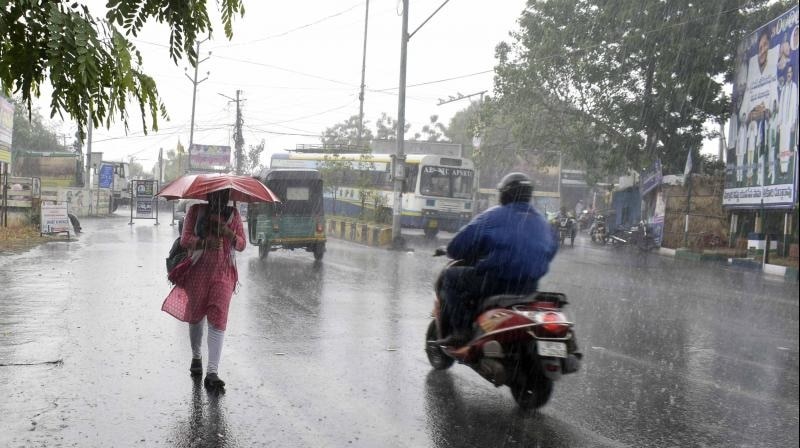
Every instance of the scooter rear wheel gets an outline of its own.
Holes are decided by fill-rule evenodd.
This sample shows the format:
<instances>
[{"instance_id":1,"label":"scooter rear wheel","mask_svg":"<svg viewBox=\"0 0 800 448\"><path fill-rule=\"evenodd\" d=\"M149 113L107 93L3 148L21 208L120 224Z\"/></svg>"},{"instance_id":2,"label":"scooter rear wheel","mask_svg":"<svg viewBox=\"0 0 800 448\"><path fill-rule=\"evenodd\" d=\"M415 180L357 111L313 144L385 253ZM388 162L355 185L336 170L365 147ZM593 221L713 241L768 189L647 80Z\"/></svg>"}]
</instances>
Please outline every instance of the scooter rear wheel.
<instances>
[{"instance_id":1,"label":"scooter rear wheel","mask_svg":"<svg viewBox=\"0 0 800 448\"><path fill-rule=\"evenodd\" d=\"M520 408L524 410L530 410L537 409L545 405L549 400L553 390L553 381L548 378L539 372L531 372L527 375L519 375L515 381L510 386L513 397Z\"/></svg>"},{"instance_id":2,"label":"scooter rear wheel","mask_svg":"<svg viewBox=\"0 0 800 448\"><path fill-rule=\"evenodd\" d=\"M431 320L431 321L426 332L425 351L429 361L432 367L437 370L443 370L447 369L453 365L454 359L446 355L440 346L430 342L439 339L435 320Z\"/></svg>"}]
</instances>

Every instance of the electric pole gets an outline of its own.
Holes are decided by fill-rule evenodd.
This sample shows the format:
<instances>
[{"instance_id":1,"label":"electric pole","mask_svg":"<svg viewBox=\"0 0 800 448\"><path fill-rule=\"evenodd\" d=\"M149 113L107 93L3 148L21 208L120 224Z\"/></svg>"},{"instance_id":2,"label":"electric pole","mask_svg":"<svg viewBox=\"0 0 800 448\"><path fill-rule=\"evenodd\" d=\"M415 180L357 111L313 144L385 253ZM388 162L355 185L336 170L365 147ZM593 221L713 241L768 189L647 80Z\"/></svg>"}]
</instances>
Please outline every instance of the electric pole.
<instances>
[{"instance_id":1,"label":"electric pole","mask_svg":"<svg viewBox=\"0 0 800 448\"><path fill-rule=\"evenodd\" d=\"M364 28L364 33L362 57L362 64L361 81L359 99L360 104L359 107L359 113L358 134L357 145L360 149L362 144L363 128L363 106L364 102L365 80L366 53L367 49L367 34L368 28L369 6L369 0L366 0L366 8Z\"/></svg>"},{"instance_id":2,"label":"electric pole","mask_svg":"<svg viewBox=\"0 0 800 448\"><path fill-rule=\"evenodd\" d=\"M393 158L393 176L394 180L393 199L392 244L393 249L403 249L406 245L401 233L402 199L402 190L405 179L405 158L404 149L406 81L407 63L407 45L409 40L437 13L450 1L446 0L412 32L408 34L408 18L409 0L403 0L403 10L401 40L401 52L398 100L397 141L397 151Z\"/></svg>"},{"instance_id":3,"label":"electric pole","mask_svg":"<svg viewBox=\"0 0 800 448\"><path fill-rule=\"evenodd\" d=\"M185 76L192 82L193 86L192 106L191 115L190 135L189 140L189 152L191 156L191 149L193 142L193 137L195 116L196 96L197 86L204 81L208 79L208 75L210 75L210 71L208 72L206 77L198 81L198 69L200 64L210 58L211 53L209 50L209 56L201 60L197 58L194 68L194 78L190 77L185 72ZM196 57L200 58L200 45L208 39L204 39L204 40L196 42Z\"/></svg>"},{"instance_id":4,"label":"electric pole","mask_svg":"<svg viewBox=\"0 0 800 448\"><path fill-rule=\"evenodd\" d=\"M399 83L398 110L398 118L396 123L397 141L397 148L394 163L393 178L394 176L393 201L392 234L392 244L395 249L401 249L405 247L405 242L401 233L402 202L402 190L405 178L405 170L404 163L405 159L404 150L405 112L405 100L407 61L407 44L409 39L408 30L408 16L409 0L403 0L403 9L401 39L401 53Z\"/></svg>"},{"instance_id":5,"label":"electric pole","mask_svg":"<svg viewBox=\"0 0 800 448\"><path fill-rule=\"evenodd\" d=\"M236 90L236 123L235 130L236 134L235 138L236 160L236 175L242 175L243 153L243 144L242 127L243 123L240 105L240 96L241 90Z\"/></svg>"},{"instance_id":6,"label":"electric pole","mask_svg":"<svg viewBox=\"0 0 800 448\"><path fill-rule=\"evenodd\" d=\"M237 175L241 175L243 167L244 158L243 153L243 148L244 140L242 134L243 121L240 104L245 99L240 99L241 90L236 90L236 97L235 99L221 93L217 93L230 101L236 103L236 120L234 124L234 135L235 159L235 171Z\"/></svg>"}]
</instances>

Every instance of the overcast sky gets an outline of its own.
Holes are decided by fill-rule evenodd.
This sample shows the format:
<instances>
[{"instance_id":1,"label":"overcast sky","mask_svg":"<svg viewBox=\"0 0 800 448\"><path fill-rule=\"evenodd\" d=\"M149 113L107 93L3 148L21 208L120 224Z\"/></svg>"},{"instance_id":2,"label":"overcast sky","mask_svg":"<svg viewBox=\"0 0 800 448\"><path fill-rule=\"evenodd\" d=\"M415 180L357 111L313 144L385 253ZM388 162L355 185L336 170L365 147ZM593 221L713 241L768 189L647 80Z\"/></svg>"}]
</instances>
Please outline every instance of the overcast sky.
<instances>
[{"instance_id":1,"label":"overcast sky","mask_svg":"<svg viewBox=\"0 0 800 448\"><path fill-rule=\"evenodd\" d=\"M336 0L268 1L244 0L246 14L234 23L234 38L228 42L217 18L213 39L201 45L201 55L211 57L200 65L200 78L209 77L198 86L194 143L232 145L231 133L236 107L220 94L233 98L237 89L242 90L245 147L265 139L268 153L261 157L266 165L272 152L294 148L297 143L319 143L318 135L327 127L358 113L358 95L361 72L365 1ZM446 124L457 111L468 106L468 99L438 107L438 99L492 89L495 46L517 28L517 20L525 5L525 0L505 0L494 2L479 0L451 0L409 41L408 53L406 120L418 131L434 113ZM104 152L105 160L121 160L133 155L146 167L154 165L159 148L172 149L179 141L188 144L193 86L185 74L193 75L192 68L184 61L176 65L169 59L167 46L169 35L166 26L150 23L134 41L143 54L145 71L155 78L162 98L170 115L170 121L160 123L160 132L143 136L136 108L130 107L132 118L128 137L121 125L94 130L92 151ZM365 118L373 129L376 119L384 112L396 118L401 26L401 3L396 0L370 0L366 77ZM411 0L409 30L415 29L441 4L443 0ZM92 14L103 15L105 1L89 1ZM45 113L49 110L48 88L39 103ZM65 123L64 133L75 133L74 123ZM277 133L310 134L316 136L282 135Z\"/></svg>"}]
</instances>

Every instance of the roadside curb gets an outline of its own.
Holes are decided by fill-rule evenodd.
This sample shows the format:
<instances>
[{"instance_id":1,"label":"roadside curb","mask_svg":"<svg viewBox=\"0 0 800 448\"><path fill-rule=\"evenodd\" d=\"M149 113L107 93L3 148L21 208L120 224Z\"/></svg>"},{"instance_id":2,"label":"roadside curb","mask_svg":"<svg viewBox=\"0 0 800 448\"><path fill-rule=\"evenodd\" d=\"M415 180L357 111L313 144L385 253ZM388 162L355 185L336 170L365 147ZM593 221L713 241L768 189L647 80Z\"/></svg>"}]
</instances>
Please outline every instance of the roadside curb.
<instances>
[{"instance_id":1,"label":"roadside curb","mask_svg":"<svg viewBox=\"0 0 800 448\"><path fill-rule=\"evenodd\" d=\"M658 251L659 255L671 257L678 259L708 262L719 262L745 269L756 271L760 271L768 275L782 277L787 281L798 282L798 269L781 265L765 264L758 260L746 258L728 258L725 254L711 251L702 253L696 253L684 248L673 249L661 247Z\"/></svg>"},{"instance_id":2,"label":"roadside curb","mask_svg":"<svg viewBox=\"0 0 800 448\"><path fill-rule=\"evenodd\" d=\"M385 247L391 245L392 228L387 226L371 223L362 222L350 219L334 218L326 218L326 236L375 247Z\"/></svg>"}]
</instances>

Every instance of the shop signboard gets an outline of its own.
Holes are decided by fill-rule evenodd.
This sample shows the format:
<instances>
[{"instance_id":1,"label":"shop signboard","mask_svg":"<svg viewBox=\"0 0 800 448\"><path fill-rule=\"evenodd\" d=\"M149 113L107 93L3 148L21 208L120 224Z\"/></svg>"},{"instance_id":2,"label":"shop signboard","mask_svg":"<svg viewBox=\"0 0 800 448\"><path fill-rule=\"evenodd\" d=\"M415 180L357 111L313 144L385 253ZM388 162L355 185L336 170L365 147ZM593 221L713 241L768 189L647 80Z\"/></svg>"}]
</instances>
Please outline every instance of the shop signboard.
<instances>
[{"instance_id":1,"label":"shop signboard","mask_svg":"<svg viewBox=\"0 0 800 448\"><path fill-rule=\"evenodd\" d=\"M723 205L731 209L762 208L791 208L796 200L797 190L798 108L798 47L800 43L800 35L798 29L798 5L745 38L737 51L732 97L732 106L728 140L727 162Z\"/></svg>"}]
</instances>

